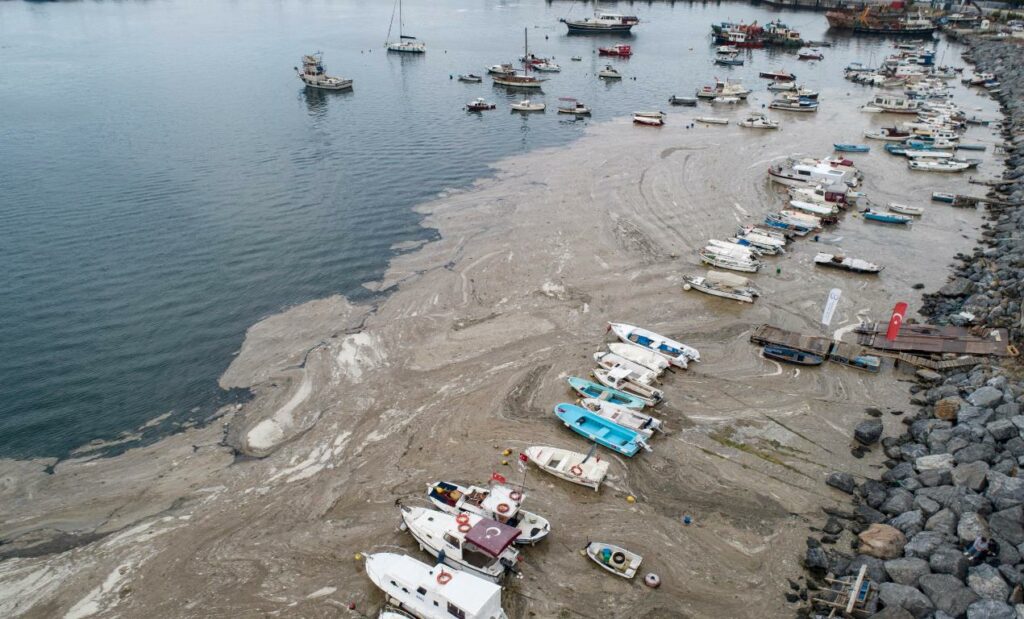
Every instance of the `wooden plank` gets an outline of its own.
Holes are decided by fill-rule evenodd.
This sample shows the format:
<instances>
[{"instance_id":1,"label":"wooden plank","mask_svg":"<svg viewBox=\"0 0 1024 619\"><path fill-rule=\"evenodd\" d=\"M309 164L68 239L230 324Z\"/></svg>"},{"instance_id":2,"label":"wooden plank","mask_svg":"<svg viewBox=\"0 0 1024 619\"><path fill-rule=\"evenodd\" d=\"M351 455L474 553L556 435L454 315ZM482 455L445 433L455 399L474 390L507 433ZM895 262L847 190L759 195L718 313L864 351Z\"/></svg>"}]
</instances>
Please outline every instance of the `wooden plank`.
<instances>
[{"instance_id":1,"label":"wooden plank","mask_svg":"<svg viewBox=\"0 0 1024 619\"><path fill-rule=\"evenodd\" d=\"M859 597L859 592L865 577L867 566L863 564L858 572L858 576L851 590L850 599L845 609L846 614L852 614L854 608Z\"/></svg>"}]
</instances>

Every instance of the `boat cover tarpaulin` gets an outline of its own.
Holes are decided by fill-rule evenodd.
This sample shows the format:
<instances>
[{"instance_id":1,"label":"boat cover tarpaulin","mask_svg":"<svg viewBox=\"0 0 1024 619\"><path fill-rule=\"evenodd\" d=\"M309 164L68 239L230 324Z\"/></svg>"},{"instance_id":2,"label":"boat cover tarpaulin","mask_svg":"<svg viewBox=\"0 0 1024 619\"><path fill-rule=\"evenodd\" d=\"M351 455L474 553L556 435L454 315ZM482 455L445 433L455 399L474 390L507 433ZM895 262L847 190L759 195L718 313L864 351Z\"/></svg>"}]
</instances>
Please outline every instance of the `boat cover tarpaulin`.
<instances>
[{"instance_id":1,"label":"boat cover tarpaulin","mask_svg":"<svg viewBox=\"0 0 1024 619\"><path fill-rule=\"evenodd\" d=\"M750 280L745 277L724 272L712 270L708 270L706 279L711 283L733 288L741 288L749 285Z\"/></svg>"},{"instance_id":2,"label":"boat cover tarpaulin","mask_svg":"<svg viewBox=\"0 0 1024 619\"><path fill-rule=\"evenodd\" d=\"M913 353L939 354L950 353L954 354L993 355L1005 356L1010 355L1008 333L1006 329L988 329L981 338L965 328L952 326L914 325L904 324L895 339L891 341L885 338L889 323L866 323L856 329L858 344L882 350Z\"/></svg>"},{"instance_id":3,"label":"boat cover tarpaulin","mask_svg":"<svg viewBox=\"0 0 1024 619\"><path fill-rule=\"evenodd\" d=\"M511 527L490 519L482 519L468 531L465 536L466 541L472 543L494 557L498 557L521 533L519 529Z\"/></svg>"}]
</instances>

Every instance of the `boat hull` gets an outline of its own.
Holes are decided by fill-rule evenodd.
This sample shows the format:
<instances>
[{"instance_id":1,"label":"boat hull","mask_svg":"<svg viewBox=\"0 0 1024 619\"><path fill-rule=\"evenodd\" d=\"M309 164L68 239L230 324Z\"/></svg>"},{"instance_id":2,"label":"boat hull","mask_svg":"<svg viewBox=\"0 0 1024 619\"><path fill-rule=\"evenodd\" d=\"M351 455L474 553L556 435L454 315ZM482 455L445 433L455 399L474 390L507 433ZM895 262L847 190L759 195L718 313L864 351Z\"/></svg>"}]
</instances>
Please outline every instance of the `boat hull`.
<instances>
[{"instance_id":1,"label":"boat hull","mask_svg":"<svg viewBox=\"0 0 1024 619\"><path fill-rule=\"evenodd\" d=\"M599 24L579 22L573 22L562 20L567 27L569 34L596 34L607 33L630 34L634 24Z\"/></svg>"},{"instance_id":2,"label":"boat hull","mask_svg":"<svg viewBox=\"0 0 1024 619\"><path fill-rule=\"evenodd\" d=\"M554 409L555 414L563 423L568 428L591 441L628 457L636 455L640 448L640 436L635 432L608 420L584 408L571 404L564 403L556 405Z\"/></svg>"},{"instance_id":3,"label":"boat hull","mask_svg":"<svg viewBox=\"0 0 1024 619\"><path fill-rule=\"evenodd\" d=\"M763 353L765 357L778 361L805 366L812 366L821 365L824 361L823 357L816 355L781 346L767 345L763 347Z\"/></svg>"}]
</instances>

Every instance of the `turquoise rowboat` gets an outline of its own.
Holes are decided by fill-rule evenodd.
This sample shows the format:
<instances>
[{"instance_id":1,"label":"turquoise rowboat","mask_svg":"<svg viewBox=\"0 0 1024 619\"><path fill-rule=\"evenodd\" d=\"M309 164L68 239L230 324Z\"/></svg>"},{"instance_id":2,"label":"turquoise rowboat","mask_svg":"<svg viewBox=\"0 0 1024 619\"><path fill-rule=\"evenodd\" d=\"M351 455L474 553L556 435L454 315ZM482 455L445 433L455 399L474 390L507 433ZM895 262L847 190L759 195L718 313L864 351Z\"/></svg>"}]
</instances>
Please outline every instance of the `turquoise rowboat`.
<instances>
[{"instance_id":1,"label":"turquoise rowboat","mask_svg":"<svg viewBox=\"0 0 1024 619\"><path fill-rule=\"evenodd\" d=\"M634 431L619 425L584 408L573 404L562 403L555 406L554 412L566 426L582 436L594 442L628 457L634 456L644 444L641 437Z\"/></svg>"},{"instance_id":2,"label":"turquoise rowboat","mask_svg":"<svg viewBox=\"0 0 1024 619\"><path fill-rule=\"evenodd\" d=\"M567 379L570 387L584 398L592 398L618 405L634 410L641 410L645 407L645 403L640 399L627 393L596 383L583 379L575 377L571 377Z\"/></svg>"},{"instance_id":3,"label":"turquoise rowboat","mask_svg":"<svg viewBox=\"0 0 1024 619\"><path fill-rule=\"evenodd\" d=\"M869 152L870 147L866 145L841 143L834 143L834 150L841 152L859 152L857 153Z\"/></svg>"},{"instance_id":4,"label":"turquoise rowboat","mask_svg":"<svg viewBox=\"0 0 1024 619\"><path fill-rule=\"evenodd\" d=\"M862 214L865 219L883 223L905 225L911 222L912 218L906 216L888 213L877 212L867 208Z\"/></svg>"}]
</instances>

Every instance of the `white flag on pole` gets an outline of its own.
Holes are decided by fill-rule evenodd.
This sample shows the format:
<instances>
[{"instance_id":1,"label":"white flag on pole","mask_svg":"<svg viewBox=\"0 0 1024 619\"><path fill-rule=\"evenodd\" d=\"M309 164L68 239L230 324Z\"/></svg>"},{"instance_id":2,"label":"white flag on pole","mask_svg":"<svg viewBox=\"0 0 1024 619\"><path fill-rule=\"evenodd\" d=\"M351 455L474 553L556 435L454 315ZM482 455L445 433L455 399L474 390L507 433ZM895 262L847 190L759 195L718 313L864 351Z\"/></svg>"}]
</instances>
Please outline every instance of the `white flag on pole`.
<instances>
[{"instance_id":1,"label":"white flag on pole","mask_svg":"<svg viewBox=\"0 0 1024 619\"><path fill-rule=\"evenodd\" d=\"M829 326L833 317L841 295L841 290L837 288L833 288L829 293L825 306L821 321L824 326Z\"/></svg>"}]
</instances>

